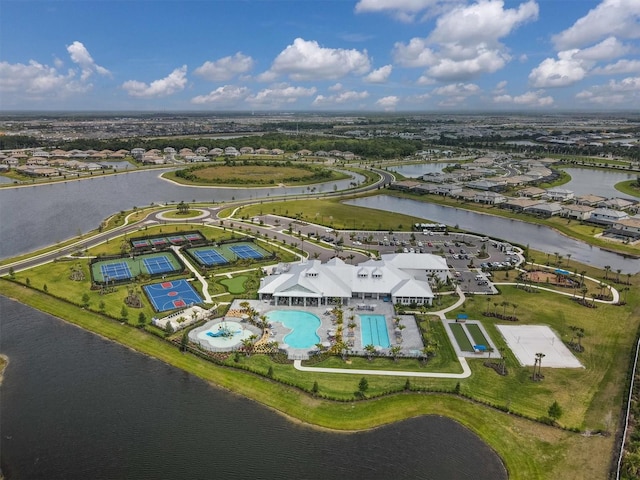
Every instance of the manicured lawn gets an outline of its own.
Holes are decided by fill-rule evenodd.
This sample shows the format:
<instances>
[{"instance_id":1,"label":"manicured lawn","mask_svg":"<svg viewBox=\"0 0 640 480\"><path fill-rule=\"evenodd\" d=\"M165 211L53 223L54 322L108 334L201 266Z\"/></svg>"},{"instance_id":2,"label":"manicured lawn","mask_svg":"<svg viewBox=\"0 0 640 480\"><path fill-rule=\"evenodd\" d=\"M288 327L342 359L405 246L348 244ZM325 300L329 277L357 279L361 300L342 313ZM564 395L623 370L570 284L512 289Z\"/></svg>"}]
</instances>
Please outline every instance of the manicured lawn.
<instances>
[{"instance_id":1,"label":"manicured lawn","mask_svg":"<svg viewBox=\"0 0 640 480\"><path fill-rule=\"evenodd\" d=\"M424 220L411 216L360 207L344 205L337 199L314 199L313 201L303 200L282 201L242 207L235 216L250 218L257 215L273 213L274 214L287 216L338 229L387 230L405 229L409 230L414 223L420 222Z\"/></svg>"},{"instance_id":2,"label":"manicured lawn","mask_svg":"<svg viewBox=\"0 0 640 480\"><path fill-rule=\"evenodd\" d=\"M225 286L230 294L241 294L246 292L244 287L245 283L249 278L245 275L241 275L230 278L224 279L218 282Z\"/></svg>"},{"instance_id":3,"label":"manicured lawn","mask_svg":"<svg viewBox=\"0 0 640 480\"><path fill-rule=\"evenodd\" d=\"M640 189L637 185L637 180L628 180L626 181L620 182L614 185L614 188L619 191L628 195L634 196L640 198Z\"/></svg>"},{"instance_id":4,"label":"manicured lawn","mask_svg":"<svg viewBox=\"0 0 640 480\"><path fill-rule=\"evenodd\" d=\"M466 323L466 327L468 331L472 338L475 345L485 345L488 349L489 345L487 340L482 332L480 328L477 324L470 323Z\"/></svg>"},{"instance_id":5,"label":"manicured lawn","mask_svg":"<svg viewBox=\"0 0 640 480\"><path fill-rule=\"evenodd\" d=\"M455 323L449 325L459 347L463 351L474 352L473 346L471 344L466 334L463 329L462 325Z\"/></svg>"}]
</instances>

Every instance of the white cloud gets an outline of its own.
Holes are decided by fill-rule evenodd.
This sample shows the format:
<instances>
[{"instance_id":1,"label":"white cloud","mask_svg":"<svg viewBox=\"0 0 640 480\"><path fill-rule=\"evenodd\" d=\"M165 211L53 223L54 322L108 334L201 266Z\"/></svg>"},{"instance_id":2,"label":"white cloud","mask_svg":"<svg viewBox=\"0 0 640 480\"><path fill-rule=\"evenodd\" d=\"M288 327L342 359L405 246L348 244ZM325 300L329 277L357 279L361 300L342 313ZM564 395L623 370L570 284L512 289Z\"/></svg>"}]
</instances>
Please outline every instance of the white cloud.
<instances>
[{"instance_id":1,"label":"white cloud","mask_svg":"<svg viewBox=\"0 0 640 480\"><path fill-rule=\"evenodd\" d=\"M341 83L337 83L329 87L328 88L329 91L338 91L342 90L343 86Z\"/></svg>"},{"instance_id":2,"label":"white cloud","mask_svg":"<svg viewBox=\"0 0 640 480\"><path fill-rule=\"evenodd\" d=\"M247 102L257 106L264 106L270 108L276 108L285 105L295 103L301 98L313 96L317 90L315 87L307 88L296 86L292 86L285 83L283 84L274 85L269 88L264 89L254 95L247 97Z\"/></svg>"},{"instance_id":3,"label":"white cloud","mask_svg":"<svg viewBox=\"0 0 640 480\"><path fill-rule=\"evenodd\" d=\"M518 96L511 96L507 94L496 96L494 98L494 102L499 103L508 103L521 106L536 107L544 107L552 105L554 101L553 97L544 95L544 91L530 91Z\"/></svg>"},{"instance_id":4,"label":"white cloud","mask_svg":"<svg viewBox=\"0 0 640 480\"><path fill-rule=\"evenodd\" d=\"M342 105L346 103L350 103L363 100L369 97L369 93L366 91L357 92L359 91L344 91L331 96L318 95L311 104L318 106L335 105Z\"/></svg>"},{"instance_id":5,"label":"white cloud","mask_svg":"<svg viewBox=\"0 0 640 480\"><path fill-rule=\"evenodd\" d=\"M538 4L532 0L519 5L518 9L505 9L503 0L481 0L475 4L457 7L442 15L438 20L435 28L428 38L412 38L408 44L396 43L393 52L394 61L404 67L427 67L426 76L443 81L466 80L484 73L492 73L502 68L511 58L506 47L499 41L521 25L538 18Z\"/></svg>"},{"instance_id":6,"label":"white cloud","mask_svg":"<svg viewBox=\"0 0 640 480\"><path fill-rule=\"evenodd\" d=\"M558 52L558 59L548 58L541 62L540 65L532 70L529 76L529 81L531 85L537 88L559 87L563 87L571 85L581 80L586 76L589 66L586 62L574 57L580 51L576 49L573 50Z\"/></svg>"},{"instance_id":7,"label":"white cloud","mask_svg":"<svg viewBox=\"0 0 640 480\"><path fill-rule=\"evenodd\" d=\"M582 49L574 56L580 59L596 61L607 60L622 56L630 51L630 47L623 44L617 39L614 37L608 37L608 38L599 43L588 48Z\"/></svg>"},{"instance_id":8,"label":"white cloud","mask_svg":"<svg viewBox=\"0 0 640 480\"><path fill-rule=\"evenodd\" d=\"M374 103L381 108L386 111L390 111L395 109L400 99L396 96L388 96L381 98Z\"/></svg>"},{"instance_id":9,"label":"white cloud","mask_svg":"<svg viewBox=\"0 0 640 480\"><path fill-rule=\"evenodd\" d=\"M130 80L123 83L122 87L130 96L142 98L165 97L184 89L187 83L187 65L183 66L172 71L167 77L153 81L149 84L134 80Z\"/></svg>"},{"instance_id":10,"label":"white cloud","mask_svg":"<svg viewBox=\"0 0 640 480\"><path fill-rule=\"evenodd\" d=\"M434 93L441 96L462 97L466 97L478 94L480 92L480 88L478 85L471 83L463 84L465 83L455 83L434 89L433 92Z\"/></svg>"},{"instance_id":11,"label":"white cloud","mask_svg":"<svg viewBox=\"0 0 640 480\"><path fill-rule=\"evenodd\" d=\"M78 41L74 41L71 45L67 46L67 50L73 62L80 66L82 72L81 79L83 81L87 80L94 72L103 75L110 75L109 70L95 63L92 57L84 45Z\"/></svg>"},{"instance_id":12,"label":"white cloud","mask_svg":"<svg viewBox=\"0 0 640 480\"><path fill-rule=\"evenodd\" d=\"M392 65L387 65L375 70L374 70L364 77L364 82L375 83L383 83L387 82L388 78L392 72Z\"/></svg>"},{"instance_id":13,"label":"white cloud","mask_svg":"<svg viewBox=\"0 0 640 480\"><path fill-rule=\"evenodd\" d=\"M593 86L578 93L575 97L579 100L605 107L612 105L618 105L636 110L640 109L640 77L628 77L618 82L614 80L610 80L607 84Z\"/></svg>"},{"instance_id":14,"label":"white cloud","mask_svg":"<svg viewBox=\"0 0 640 480\"><path fill-rule=\"evenodd\" d=\"M228 105L226 106L234 105L243 100L248 96L250 92L248 88L231 85L225 85L210 92L209 94L197 96L191 99L191 103L196 104L207 104Z\"/></svg>"},{"instance_id":15,"label":"white cloud","mask_svg":"<svg viewBox=\"0 0 640 480\"><path fill-rule=\"evenodd\" d=\"M590 10L587 15L579 19L569 28L554 36L553 41L557 50L565 50L582 47L593 43L603 38L613 36L623 38L640 38L640 30L638 23L640 16L640 2L636 0L603 0L598 6Z\"/></svg>"},{"instance_id":16,"label":"white cloud","mask_svg":"<svg viewBox=\"0 0 640 480\"><path fill-rule=\"evenodd\" d=\"M285 75L295 81L338 79L351 74L362 75L370 71L370 60L366 51L326 48L321 46L315 41L307 41L301 38L296 38L292 45L287 46L275 59L269 71L265 72L258 78L264 81L269 81L281 75Z\"/></svg>"},{"instance_id":17,"label":"white cloud","mask_svg":"<svg viewBox=\"0 0 640 480\"><path fill-rule=\"evenodd\" d=\"M613 75L620 74L635 73L640 72L640 60L633 60L621 59L615 63L596 68L592 70L591 74Z\"/></svg>"},{"instance_id":18,"label":"white cloud","mask_svg":"<svg viewBox=\"0 0 640 480\"><path fill-rule=\"evenodd\" d=\"M87 91L91 86L75 80L75 71L70 70L65 74L60 73L56 68L31 60L28 64L0 62L0 91L31 100L37 100L46 97L64 97L70 94Z\"/></svg>"},{"instance_id":19,"label":"white cloud","mask_svg":"<svg viewBox=\"0 0 640 480\"><path fill-rule=\"evenodd\" d=\"M212 81L227 81L234 77L248 72L253 68L254 60L249 56L245 55L238 51L235 55L224 57L214 61L207 61L202 65L194 70L194 74L198 75L207 80Z\"/></svg>"},{"instance_id":20,"label":"white cloud","mask_svg":"<svg viewBox=\"0 0 640 480\"><path fill-rule=\"evenodd\" d=\"M404 67L424 67L432 65L438 61L438 57L434 51L428 47L427 39L426 38L412 38L406 45L398 41L394 46L393 56L396 63Z\"/></svg>"},{"instance_id":21,"label":"white cloud","mask_svg":"<svg viewBox=\"0 0 640 480\"><path fill-rule=\"evenodd\" d=\"M416 82L416 84L420 86L432 85L437 82L432 78L428 76L424 75L421 75Z\"/></svg>"},{"instance_id":22,"label":"white cloud","mask_svg":"<svg viewBox=\"0 0 640 480\"><path fill-rule=\"evenodd\" d=\"M429 37L430 41L443 44L454 43L465 45L471 45L481 43L495 45L499 39L508 35L518 26L527 22L537 19L539 9L536 2L532 0L522 4L516 9L504 9L504 2L500 0L481 0L476 3L468 6L458 7L439 18L435 29Z\"/></svg>"}]
</instances>

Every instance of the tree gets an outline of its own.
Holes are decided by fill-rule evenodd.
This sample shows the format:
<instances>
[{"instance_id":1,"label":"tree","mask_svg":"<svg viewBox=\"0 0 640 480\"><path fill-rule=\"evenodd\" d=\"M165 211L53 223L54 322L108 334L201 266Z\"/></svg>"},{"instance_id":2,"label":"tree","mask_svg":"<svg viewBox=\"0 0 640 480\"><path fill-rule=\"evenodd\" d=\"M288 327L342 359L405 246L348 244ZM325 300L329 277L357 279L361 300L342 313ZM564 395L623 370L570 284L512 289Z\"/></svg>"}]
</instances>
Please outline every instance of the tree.
<instances>
[{"instance_id":1,"label":"tree","mask_svg":"<svg viewBox=\"0 0 640 480\"><path fill-rule=\"evenodd\" d=\"M557 401L554 401L550 406L548 409L548 415L554 422L558 420L562 415L563 411L560 405L559 405Z\"/></svg>"},{"instance_id":2,"label":"tree","mask_svg":"<svg viewBox=\"0 0 640 480\"><path fill-rule=\"evenodd\" d=\"M9 267L9 268L8 272L10 277L13 278L14 278L15 274L14 268L13 267Z\"/></svg>"},{"instance_id":3,"label":"tree","mask_svg":"<svg viewBox=\"0 0 640 480\"><path fill-rule=\"evenodd\" d=\"M314 381L311 392L315 396L318 394L319 390L319 386L317 381Z\"/></svg>"},{"instance_id":4,"label":"tree","mask_svg":"<svg viewBox=\"0 0 640 480\"><path fill-rule=\"evenodd\" d=\"M106 308L106 305L104 301L100 301L99 306L98 305L100 312L104 313Z\"/></svg>"},{"instance_id":5,"label":"tree","mask_svg":"<svg viewBox=\"0 0 640 480\"><path fill-rule=\"evenodd\" d=\"M88 294L85 292L82 296L82 304L84 308L88 307L90 298Z\"/></svg>"},{"instance_id":6,"label":"tree","mask_svg":"<svg viewBox=\"0 0 640 480\"><path fill-rule=\"evenodd\" d=\"M46 294L48 291L48 289L47 284L44 284L43 286L43 290Z\"/></svg>"},{"instance_id":7,"label":"tree","mask_svg":"<svg viewBox=\"0 0 640 480\"><path fill-rule=\"evenodd\" d=\"M120 315L123 320L126 320L128 317L128 309L123 305L121 309ZM166 325L170 325L170 323L169 323Z\"/></svg>"},{"instance_id":8,"label":"tree","mask_svg":"<svg viewBox=\"0 0 640 480\"><path fill-rule=\"evenodd\" d=\"M362 394L364 394L368 389L368 380L365 378L367 377L362 377L358 385L358 391Z\"/></svg>"},{"instance_id":9,"label":"tree","mask_svg":"<svg viewBox=\"0 0 640 480\"><path fill-rule=\"evenodd\" d=\"M607 265L604 266L605 274L605 280L609 279L608 278L608 273L611 269L611 266Z\"/></svg>"},{"instance_id":10,"label":"tree","mask_svg":"<svg viewBox=\"0 0 640 480\"><path fill-rule=\"evenodd\" d=\"M397 345L390 347L390 352L392 357L394 361L397 361L397 358L402 349L402 347Z\"/></svg>"},{"instance_id":11,"label":"tree","mask_svg":"<svg viewBox=\"0 0 640 480\"><path fill-rule=\"evenodd\" d=\"M187 350L188 342L188 333L189 332L185 331L182 336L181 341L180 351L185 352Z\"/></svg>"},{"instance_id":12,"label":"tree","mask_svg":"<svg viewBox=\"0 0 640 480\"><path fill-rule=\"evenodd\" d=\"M146 322L146 314L145 316L144 312L140 312L138 316L138 322L139 326L144 326L144 325Z\"/></svg>"}]
</instances>

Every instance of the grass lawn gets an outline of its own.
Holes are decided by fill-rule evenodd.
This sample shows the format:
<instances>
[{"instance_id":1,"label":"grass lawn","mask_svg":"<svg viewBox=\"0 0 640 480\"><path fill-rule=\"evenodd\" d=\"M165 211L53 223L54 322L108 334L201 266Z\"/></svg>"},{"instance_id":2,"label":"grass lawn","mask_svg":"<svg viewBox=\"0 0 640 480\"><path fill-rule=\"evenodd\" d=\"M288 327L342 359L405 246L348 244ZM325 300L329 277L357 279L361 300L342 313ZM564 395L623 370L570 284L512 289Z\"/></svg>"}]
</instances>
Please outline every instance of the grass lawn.
<instances>
[{"instance_id":1,"label":"grass lawn","mask_svg":"<svg viewBox=\"0 0 640 480\"><path fill-rule=\"evenodd\" d=\"M199 216L203 213L198 210L189 210L183 213L176 210L174 211L163 212L163 217L167 218L176 219L186 219Z\"/></svg>"},{"instance_id":2,"label":"grass lawn","mask_svg":"<svg viewBox=\"0 0 640 480\"><path fill-rule=\"evenodd\" d=\"M246 275L240 275L231 278L227 278L219 281L219 283L225 286L230 294L241 294L246 292L244 285L248 278Z\"/></svg>"},{"instance_id":3,"label":"grass lawn","mask_svg":"<svg viewBox=\"0 0 640 480\"><path fill-rule=\"evenodd\" d=\"M339 199L314 199L313 201L301 200L281 201L243 207L236 212L236 216L250 218L262 214L274 214L287 216L339 229L386 230L409 230L414 223L422 222L424 220L416 217L360 207L355 207L341 204Z\"/></svg>"},{"instance_id":4,"label":"grass lawn","mask_svg":"<svg viewBox=\"0 0 640 480\"><path fill-rule=\"evenodd\" d=\"M449 326L460 349L467 352L473 352L474 350L472 345L463 329L462 325L457 323L453 323L449 325Z\"/></svg>"},{"instance_id":5,"label":"grass lawn","mask_svg":"<svg viewBox=\"0 0 640 480\"><path fill-rule=\"evenodd\" d=\"M628 195L640 198L640 187L637 186L637 180L629 180L621 182L614 185L614 188L619 191Z\"/></svg>"}]
</instances>

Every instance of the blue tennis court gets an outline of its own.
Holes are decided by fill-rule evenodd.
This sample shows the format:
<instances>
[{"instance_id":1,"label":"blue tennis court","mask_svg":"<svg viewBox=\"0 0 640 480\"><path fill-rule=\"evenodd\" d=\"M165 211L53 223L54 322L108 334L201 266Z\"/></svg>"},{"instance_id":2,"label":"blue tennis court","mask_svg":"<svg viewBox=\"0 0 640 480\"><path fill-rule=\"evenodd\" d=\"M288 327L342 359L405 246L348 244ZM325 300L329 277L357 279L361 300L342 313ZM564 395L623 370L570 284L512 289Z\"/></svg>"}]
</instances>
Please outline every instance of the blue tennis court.
<instances>
[{"instance_id":1,"label":"blue tennis court","mask_svg":"<svg viewBox=\"0 0 640 480\"><path fill-rule=\"evenodd\" d=\"M185 234L185 238L189 241L191 242L196 241L200 241L205 239L199 234L197 233L188 233L190 234Z\"/></svg>"},{"instance_id":2,"label":"blue tennis court","mask_svg":"<svg viewBox=\"0 0 640 480\"><path fill-rule=\"evenodd\" d=\"M203 301L190 283L185 280L175 280L173 281L147 285L143 287L155 310L159 312L181 308L189 306L193 304L198 304Z\"/></svg>"},{"instance_id":3,"label":"blue tennis court","mask_svg":"<svg viewBox=\"0 0 640 480\"><path fill-rule=\"evenodd\" d=\"M237 245L233 246L228 247L238 258L243 259L248 259L246 258L255 259L259 259L264 258L263 254L250 245Z\"/></svg>"},{"instance_id":4,"label":"blue tennis court","mask_svg":"<svg viewBox=\"0 0 640 480\"><path fill-rule=\"evenodd\" d=\"M144 265L148 272L152 275L162 273L171 272L175 270L175 267L171 263L169 259L165 256L159 256L161 257L143 258Z\"/></svg>"},{"instance_id":5,"label":"blue tennis court","mask_svg":"<svg viewBox=\"0 0 640 480\"><path fill-rule=\"evenodd\" d=\"M205 249L201 250L194 250L193 253L202 264L208 266L221 264L228 263L228 260L220 253L213 249Z\"/></svg>"},{"instance_id":6,"label":"blue tennis court","mask_svg":"<svg viewBox=\"0 0 640 480\"><path fill-rule=\"evenodd\" d=\"M104 264L100 266L102 275L106 281L113 280L119 280L132 278L133 276L128 266L125 262L115 262L113 263Z\"/></svg>"}]
</instances>

